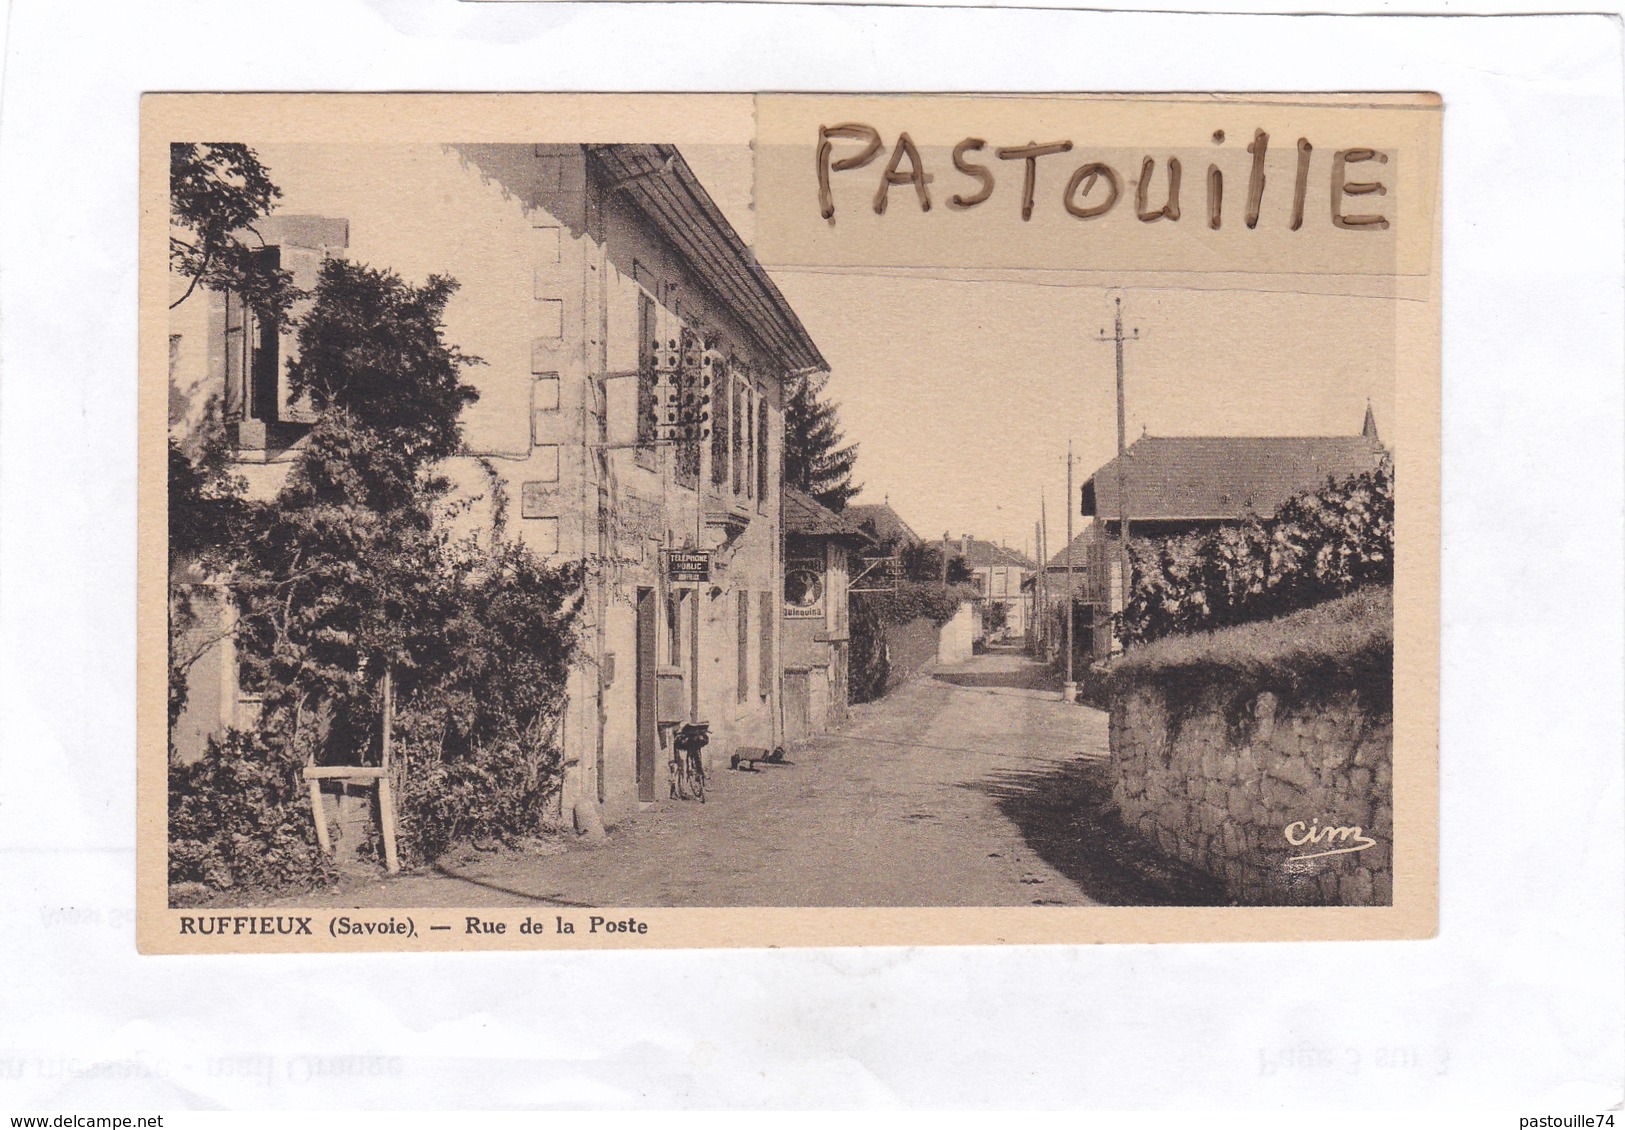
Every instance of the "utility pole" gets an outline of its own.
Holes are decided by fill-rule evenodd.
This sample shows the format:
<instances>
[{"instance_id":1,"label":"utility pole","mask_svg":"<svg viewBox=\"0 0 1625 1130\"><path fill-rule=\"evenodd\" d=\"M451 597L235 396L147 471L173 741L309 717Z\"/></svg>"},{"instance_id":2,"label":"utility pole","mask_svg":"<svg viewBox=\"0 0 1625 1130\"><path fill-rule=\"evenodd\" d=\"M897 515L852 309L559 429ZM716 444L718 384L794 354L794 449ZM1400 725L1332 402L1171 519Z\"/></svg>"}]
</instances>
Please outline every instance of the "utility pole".
<instances>
[{"instance_id":1,"label":"utility pole","mask_svg":"<svg viewBox=\"0 0 1625 1130\"><path fill-rule=\"evenodd\" d=\"M1069 439L1067 454L1067 509L1065 561L1066 573L1064 644L1066 650L1065 677L1063 700L1069 703L1077 701L1077 687L1074 676L1074 601L1073 578L1073 457L1072 444Z\"/></svg>"},{"instance_id":2,"label":"utility pole","mask_svg":"<svg viewBox=\"0 0 1625 1130\"><path fill-rule=\"evenodd\" d=\"M1048 550L1047 499L1041 490L1041 516L1040 520L1041 538L1041 578L1044 592L1043 635L1045 646L1045 658L1048 659L1047 645L1050 641L1049 617L1052 613L1051 607L1047 567L1049 558Z\"/></svg>"},{"instance_id":3,"label":"utility pole","mask_svg":"<svg viewBox=\"0 0 1625 1130\"><path fill-rule=\"evenodd\" d=\"M1043 560L1043 542L1040 522L1035 524L1034 537L1035 555L1040 564L1039 570L1034 577L1033 594L1029 616L1037 657L1041 659L1044 655L1044 618L1045 598Z\"/></svg>"},{"instance_id":4,"label":"utility pole","mask_svg":"<svg viewBox=\"0 0 1625 1130\"><path fill-rule=\"evenodd\" d=\"M1124 333L1121 296L1115 299L1115 326L1113 335L1108 337L1103 327L1097 340L1114 343L1115 351L1117 426L1117 481L1119 529L1120 607L1125 609L1129 598L1131 570L1129 549L1130 523L1126 479L1126 428L1124 354L1125 341L1137 341L1139 337L1138 327L1133 329L1130 337L1125 338ZM1110 596L1107 592L1108 613Z\"/></svg>"}]
</instances>

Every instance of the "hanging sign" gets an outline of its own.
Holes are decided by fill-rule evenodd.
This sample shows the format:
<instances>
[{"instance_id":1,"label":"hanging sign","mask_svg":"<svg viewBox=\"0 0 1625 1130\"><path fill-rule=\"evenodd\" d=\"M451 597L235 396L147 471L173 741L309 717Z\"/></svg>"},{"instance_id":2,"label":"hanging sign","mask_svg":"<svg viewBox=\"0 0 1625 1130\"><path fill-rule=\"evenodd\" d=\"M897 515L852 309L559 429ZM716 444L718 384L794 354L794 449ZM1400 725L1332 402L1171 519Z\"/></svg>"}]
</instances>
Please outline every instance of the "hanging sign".
<instances>
[{"instance_id":1,"label":"hanging sign","mask_svg":"<svg viewBox=\"0 0 1625 1130\"><path fill-rule=\"evenodd\" d=\"M698 583L710 581L711 552L707 550L672 550L667 552L667 563L668 579L673 582L682 583Z\"/></svg>"}]
</instances>

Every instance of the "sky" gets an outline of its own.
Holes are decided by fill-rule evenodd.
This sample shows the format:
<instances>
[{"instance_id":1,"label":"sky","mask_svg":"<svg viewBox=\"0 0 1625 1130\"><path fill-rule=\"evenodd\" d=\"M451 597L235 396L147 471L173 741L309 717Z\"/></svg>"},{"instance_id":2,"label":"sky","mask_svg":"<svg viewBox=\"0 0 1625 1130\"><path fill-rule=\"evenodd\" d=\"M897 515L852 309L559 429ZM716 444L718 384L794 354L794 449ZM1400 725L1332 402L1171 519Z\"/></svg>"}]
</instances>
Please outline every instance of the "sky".
<instances>
[{"instance_id":1,"label":"sky","mask_svg":"<svg viewBox=\"0 0 1625 1130\"><path fill-rule=\"evenodd\" d=\"M1081 529L1076 489L1116 453L1115 349L1096 338L1111 333L1115 299L1122 298L1126 333L1138 326L1140 338L1125 345L1126 435L1347 435L1359 433L1368 401L1391 442L1395 407L1396 344L1402 319L1425 319L1427 307L1384 278L1195 272L977 271L913 268L808 268L765 265L832 367L826 394L838 403L847 441L859 444L857 503L888 501L922 537L971 534L1033 553L1043 499L1052 553L1065 544L1068 444L1074 452L1073 521ZM751 155L745 147L684 146L685 159L748 244L754 237Z\"/></svg>"}]
</instances>

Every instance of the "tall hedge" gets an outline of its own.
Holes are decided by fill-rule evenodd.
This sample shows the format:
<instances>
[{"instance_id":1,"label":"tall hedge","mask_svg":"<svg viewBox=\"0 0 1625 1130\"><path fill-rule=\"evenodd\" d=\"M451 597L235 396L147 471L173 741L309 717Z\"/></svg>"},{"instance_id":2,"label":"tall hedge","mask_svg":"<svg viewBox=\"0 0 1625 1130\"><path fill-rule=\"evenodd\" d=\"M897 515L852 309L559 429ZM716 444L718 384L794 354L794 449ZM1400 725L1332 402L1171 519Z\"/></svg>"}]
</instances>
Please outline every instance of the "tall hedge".
<instances>
[{"instance_id":1,"label":"tall hedge","mask_svg":"<svg viewBox=\"0 0 1625 1130\"><path fill-rule=\"evenodd\" d=\"M1131 542L1132 593L1126 607L1118 616L1119 635L1129 644L1277 617L1351 592L1366 585L1393 584L1394 502L1392 461L1384 458L1375 470L1334 481L1290 499L1270 518L1253 517L1239 525L1177 538Z\"/></svg>"}]
</instances>

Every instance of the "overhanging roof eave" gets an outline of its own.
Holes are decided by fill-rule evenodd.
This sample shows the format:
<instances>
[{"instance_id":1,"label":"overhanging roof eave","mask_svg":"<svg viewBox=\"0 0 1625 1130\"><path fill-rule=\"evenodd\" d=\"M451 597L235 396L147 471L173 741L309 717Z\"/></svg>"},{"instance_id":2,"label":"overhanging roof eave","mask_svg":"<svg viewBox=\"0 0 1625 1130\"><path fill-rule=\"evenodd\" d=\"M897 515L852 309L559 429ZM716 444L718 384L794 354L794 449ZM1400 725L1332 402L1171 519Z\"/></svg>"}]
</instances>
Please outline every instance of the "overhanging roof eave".
<instances>
[{"instance_id":1,"label":"overhanging roof eave","mask_svg":"<svg viewBox=\"0 0 1625 1130\"><path fill-rule=\"evenodd\" d=\"M786 362L789 373L827 371L829 366L790 305L672 145L596 145L588 149L615 178L615 185L663 232L709 289L729 304L762 347Z\"/></svg>"}]
</instances>

